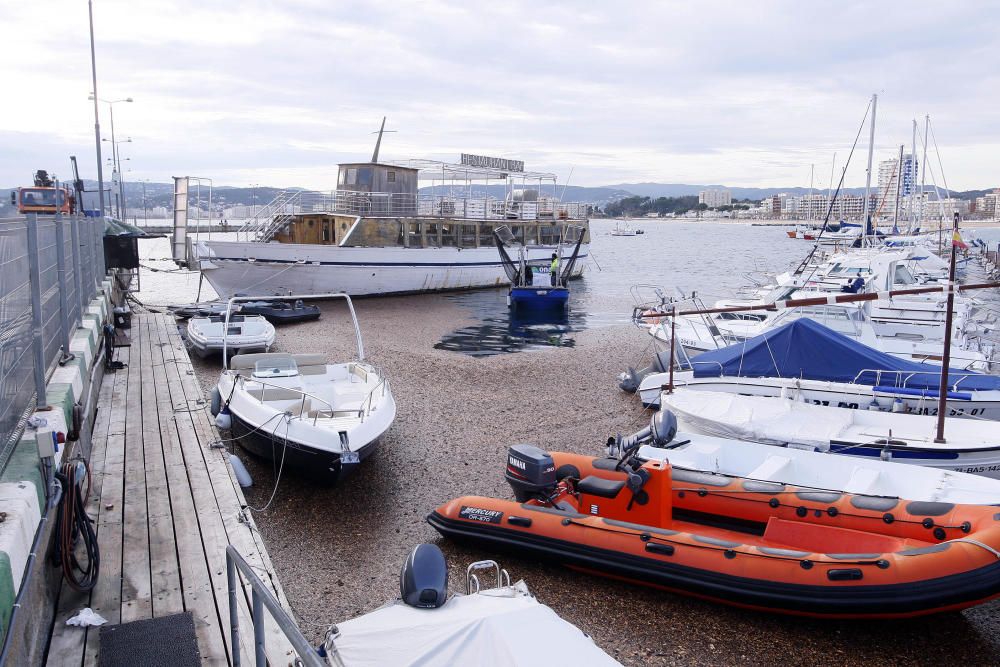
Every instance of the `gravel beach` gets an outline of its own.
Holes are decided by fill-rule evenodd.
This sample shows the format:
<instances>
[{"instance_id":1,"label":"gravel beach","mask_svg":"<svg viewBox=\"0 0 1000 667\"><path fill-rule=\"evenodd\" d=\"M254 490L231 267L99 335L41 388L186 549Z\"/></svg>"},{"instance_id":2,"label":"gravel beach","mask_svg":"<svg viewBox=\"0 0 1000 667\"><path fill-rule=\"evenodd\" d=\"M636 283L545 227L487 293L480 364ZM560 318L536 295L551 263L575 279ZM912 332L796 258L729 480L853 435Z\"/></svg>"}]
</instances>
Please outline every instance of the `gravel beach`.
<instances>
[{"instance_id":1,"label":"gravel beach","mask_svg":"<svg viewBox=\"0 0 1000 667\"><path fill-rule=\"evenodd\" d=\"M399 566L411 548L422 541L439 543L451 565L451 589L464 588L464 568L470 561L496 557L515 579L523 578L539 600L594 637L599 646L626 665L790 664L799 665L999 664L1000 660L1000 601L963 612L909 621L883 622L836 622L768 615L643 588L513 556L457 546L440 538L423 517L445 500L464 494L512 496L503 478L504 451L512 443L529 442L545 448L597 455L608 435L631 432L644 426L649 416L634 397L618 390L614 377L626 366L637 362L649 338L632 326L612 326L573 333L575 345L479 358L433 348L441 336L470 323L470 313L451 299L438 295L360 300L355 303L365 339L366 355L390 377L399 415L377 451L344 484L329 489L285 471L270 509L255 515L275 567L306 636L317 642L329 624L375 609L397 595ZM276 351L325 353L334 361L353 354L354 336L343 304L325 303L321 320L279 329ZM256 483L245 495L254 507L266 504L274 486L273 465L242 455ZM220 363L193 359L205 392L216 384Z\"/></svg>"}]
</instances>

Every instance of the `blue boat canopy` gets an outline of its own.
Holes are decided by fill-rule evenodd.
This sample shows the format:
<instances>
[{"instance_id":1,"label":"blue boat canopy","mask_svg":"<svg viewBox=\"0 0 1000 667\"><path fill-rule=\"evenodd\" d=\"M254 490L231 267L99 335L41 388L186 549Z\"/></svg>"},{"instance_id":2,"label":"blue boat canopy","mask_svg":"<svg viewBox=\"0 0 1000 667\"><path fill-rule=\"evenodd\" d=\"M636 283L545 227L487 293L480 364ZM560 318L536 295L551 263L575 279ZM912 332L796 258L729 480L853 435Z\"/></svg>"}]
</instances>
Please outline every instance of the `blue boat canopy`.
<instances>
[{"instance_id":1,"label":"blue boat canopy","mask_svg":"<svg viewBox=\"0 0 1000 667\"><path fill-rule=\"evenodd\" d=\"M695 377L800 377L806 379L901 387L922 390L938 390L942 366L910 361L876 350L807 318L801 318L743 342L700 354L692 359ZM949 387L962 391L985 390L1000 390L1000 377L952 368L948 370Z\"/></svg>"}]
</instances>

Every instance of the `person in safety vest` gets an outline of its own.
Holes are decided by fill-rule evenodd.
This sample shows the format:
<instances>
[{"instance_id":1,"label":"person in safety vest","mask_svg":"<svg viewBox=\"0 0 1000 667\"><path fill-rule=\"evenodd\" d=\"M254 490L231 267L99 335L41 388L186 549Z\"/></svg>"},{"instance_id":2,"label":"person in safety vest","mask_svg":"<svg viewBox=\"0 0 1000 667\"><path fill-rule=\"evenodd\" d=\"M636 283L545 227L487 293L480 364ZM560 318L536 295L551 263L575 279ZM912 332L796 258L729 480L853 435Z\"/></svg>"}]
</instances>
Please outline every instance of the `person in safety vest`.
<instances>
[{"instance_id":1,"label":"person in safety vest","mask_svg":"<svg viewBox=\"0 0 1000 667\"><path fill-rule=\"evenodd\" d=\"M559 259L557 254L553 252L550 267L550 278L551 286L557 286L558 272Z\"/></svg>"}]
</instances>

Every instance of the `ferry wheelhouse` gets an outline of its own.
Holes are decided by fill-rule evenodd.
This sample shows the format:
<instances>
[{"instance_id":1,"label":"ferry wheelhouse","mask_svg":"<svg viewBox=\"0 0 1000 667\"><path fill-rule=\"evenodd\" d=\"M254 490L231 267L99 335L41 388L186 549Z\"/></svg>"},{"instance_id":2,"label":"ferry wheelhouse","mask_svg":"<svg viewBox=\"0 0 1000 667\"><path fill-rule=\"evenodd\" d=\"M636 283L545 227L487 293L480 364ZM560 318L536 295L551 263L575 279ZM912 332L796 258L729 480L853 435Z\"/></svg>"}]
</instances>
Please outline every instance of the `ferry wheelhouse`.
<instances>
[{"instance_id":1,"label":"ferry wheelhouse","mask_svg":"<svg viewBox=\"0 0 1000 667\"><path fill-rule=\"evenodd\" d=\"M522 162L463 154L460 164L427 160L379 161L377 148L370 162L340 164L335 191L284 191L239 229L237 241L198 240L189 244L188 261L197 267L222 298L241 293L269 294L345 292L354 296L411 293L493 287L509 283L491 233L500 225L508 225L515 239L526 246L527 260L546 261L555 252L570 256L574 245L561 243L574 227L583 227L585 236L579 259L588 255L589 235L586 205L559 200L555 174L524 171ZM177 178L174 195L185 198L186 181ZM581 276L584 263L578 261L572 278ZM421 191L420 184L432 185Z\"/></svg>"}]
</instances>

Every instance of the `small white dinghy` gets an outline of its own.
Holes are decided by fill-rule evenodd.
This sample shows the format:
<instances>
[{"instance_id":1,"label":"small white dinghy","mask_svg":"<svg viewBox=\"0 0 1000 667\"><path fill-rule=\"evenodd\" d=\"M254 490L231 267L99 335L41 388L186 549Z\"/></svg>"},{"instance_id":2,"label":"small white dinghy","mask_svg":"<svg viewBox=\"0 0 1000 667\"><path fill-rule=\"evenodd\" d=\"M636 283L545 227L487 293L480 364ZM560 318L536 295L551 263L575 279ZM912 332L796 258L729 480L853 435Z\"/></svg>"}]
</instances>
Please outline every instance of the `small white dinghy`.
<instances>
[{"instance_id":1,"label":"small white dinghy","mask_svg":"<svg viewBox=\"0 0 1000 667\"><path fill-rule=\"evenodd\" d=\"M275 330L273 325L261 316L230 315L228 321L224 314L205 317L192 317L187 323L187 339L191 349L202 358L223 353L224 348L227 355L255 352L266 352L275 342Z\"/></svg>"},{"instance_id":2,"label":"small white dinghy","mask_svg":"<svg viewBox=\"0 0 1000 667\"><path fill-rule=\"evenodd\" d=\"M481 561L470 565L467 571L467 594L447 596L447 567L439 548L429 543L414 548L404 565L400 577L401 598L371 613L337 624L328 636L323 648L334 663L356 667L379 667L386 664L401 667L449 667L455 665L470 667L520 667L550 665L614 666L620 664L595 645L590 637L535 599L521 580L511 585L509 576L495 561ZM474 571L485 568L494 570L497 579L495 588L482 589Z\"/></svg>"},{"instance_id":3,"label":"small white dinghy","mask_svg":"<svg viewBox=\"0 0 1000 667\"><path fill-rule=\"evenodd\" d=\"M946 443L935 443L937 417L850 409L808 404L790 399L693 390L679 387L661 395L661 407L673 412L685 430L731 439L872 458L1000 478L1000 430L994 422L946 418Z\"/></svg>"},{"instance_id":4,"label":"small white dinghy","mask_svg":"<svg viewBox=\"0 0 1000 667\"><path fill-rule=\"evenodd\" d=\"M256 455L274 461L277 466L293 468L304 474L332 482L341 479L372 453L396 416L396 406L387 378L374 366L366 362L359 325L350 299L345 294L337 294L347 300L357 342L357 359L343 363L329 363L321 354L289 354L283 353L241 354L233 357L212 395L212 411L223 428L230 428L242 447Z\"/></svg>"},{"instance_id":5,"label":"small white dinghy","mask_svg":"<svg viewBox=\"0 0 1000 667\"><path fill-rule=\"evenodd\" d=\"M787 448L679 431L667 446L643 445L637 453L644 460L669 460L675 480L681 476L692 484L725 486L721 476L746 478L766 484L777 484L870 497L873 504L880 502L888 509L891 499L905 498L910 501L965 504L1000 505L1000 481L983 476L925 467L916 467L872 458L831 455L827 453Z\"/></svg>"}]
</instances>

